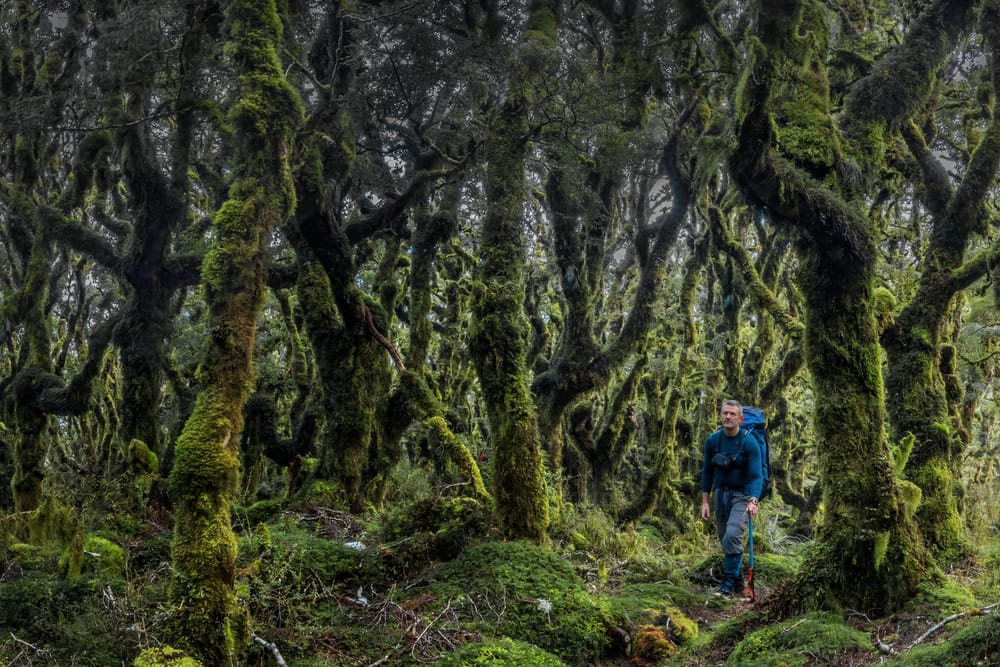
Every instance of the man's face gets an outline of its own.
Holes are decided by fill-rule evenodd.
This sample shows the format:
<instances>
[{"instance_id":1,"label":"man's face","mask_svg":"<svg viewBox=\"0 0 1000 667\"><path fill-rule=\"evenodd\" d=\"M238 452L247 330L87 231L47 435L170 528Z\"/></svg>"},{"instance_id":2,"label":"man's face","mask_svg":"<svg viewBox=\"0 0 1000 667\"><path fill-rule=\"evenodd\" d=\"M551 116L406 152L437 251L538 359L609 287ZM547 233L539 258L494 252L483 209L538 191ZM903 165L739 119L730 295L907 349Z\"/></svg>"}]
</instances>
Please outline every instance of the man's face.
<instances>
[{"instance_id":1,"label":"man's face","mask_svg":"<svg viewBox=\"0 0 1000 667\"><path fill-rule=\"evenodd\" d=\"M742 412L734 406L724 405L721 411L721 419L723 428L727 431L731 432L738 429L743 420Z\"/></svg>"}]
</instances>

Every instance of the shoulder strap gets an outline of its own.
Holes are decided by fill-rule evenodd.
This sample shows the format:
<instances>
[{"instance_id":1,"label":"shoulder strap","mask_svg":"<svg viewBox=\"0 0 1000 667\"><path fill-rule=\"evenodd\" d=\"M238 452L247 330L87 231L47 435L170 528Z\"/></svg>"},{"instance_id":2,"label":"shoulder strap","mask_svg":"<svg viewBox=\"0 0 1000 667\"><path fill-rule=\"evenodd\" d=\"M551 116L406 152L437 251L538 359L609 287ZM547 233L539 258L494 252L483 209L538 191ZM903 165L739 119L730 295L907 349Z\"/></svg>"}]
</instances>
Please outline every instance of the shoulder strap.
<instances>
[{"instance_id":1,"label":"shoulder strap","mask_svg":"<svg viewBox=\"0 0 1000 667\"><path fill-rule=\"evenodd\" d=\"M740 430L741 439L740 442L740 447L735 457L740 457L744 451L746 439L750 432L746 429L741 427Z\"/></svg>"}]
</instances>

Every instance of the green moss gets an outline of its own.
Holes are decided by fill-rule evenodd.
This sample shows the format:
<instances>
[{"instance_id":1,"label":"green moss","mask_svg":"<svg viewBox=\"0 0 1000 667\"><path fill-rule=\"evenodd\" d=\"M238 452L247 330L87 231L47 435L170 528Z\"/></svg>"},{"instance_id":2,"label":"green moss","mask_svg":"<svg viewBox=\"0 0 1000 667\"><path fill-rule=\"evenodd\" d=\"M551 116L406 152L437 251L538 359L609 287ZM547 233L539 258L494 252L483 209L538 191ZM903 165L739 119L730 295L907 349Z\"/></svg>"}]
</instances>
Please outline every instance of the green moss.
<instances>
[{"instance_id":1,"label":"green moss","mask_svg":"<svg viewBox=\"0 0 1000 667\"><path fill-rule=\"evenodd\" d=\"M879 331L884 331L893 324L895 310L897 306L897 301L895 295L888 289L884 287L878 287L873 290L872 300L874 313L878 326Z\"/></svg>"},{"instance_id":2,"label":"green moss","mask_svg":"<svg viewBox=\"0 0 1000 667\"><path fill-rule=\"evenodd\" d=\"M134 654L135 635L125 629L132 621L125 621L123 613L137 609L130 605L125 583L120 579L108 578L98 584L87 578L68 580L57 573L51 560L46 570L16 572L8 567L0 591L0 663L14 665L26 664L23 643L8 644L3 638L30 637L32 645L38 648L30 653L34 664L73 665L92 667L127 664Z\"/></svg>"},{"instance_id":3,"label":"green moss","mask_svg":"<svg viewBox=\"0 0 1000 667\"><path fill-rule=\"evenodd\" d=\"M976 618L964 625L960 623L952 626L948 629L956 634L951 638L934 645L917 646L906 653L893 663L907 667L961 667L992 664L992 658L1000 653L1000 619L995 614ZM940 641L940 636L935 639Z\"/></svg>"},{"instance_id":4,"label":"green moss","mask_svg":"<svg viewBox=\"0 0 1000 667\"><path fill-rule=\"evenodd\" d=\"M608 630L610 614L603 602L590 596L573 566L550 550L524 541L491 542L471 547L456 559L438 567L436 581L429 589L442 600L449 600L452 607L476 612L470 617L475 628L488 636L506 636L535 644L572 664L584 664L600 656L609 642ZM503 606L504 614L483 616L481 609L497 608Z\"/></svg>"},{"instance_id":5,"label":"green moss","mask_svg":"<svg viewBox=\"0 0 1000 667\"><path fill-rule=\"evenodd\" d=\"M405 569L426 566L431 560L452 560L471 544L484 538L490 533L491 525L489 507L472 498L445 498L437 496L431 498L400 505L392 509L386 517L383 528L384 538L390 545L386 549L395 556L397 564ZM421 536L417 544L410 544L407 538Z\"/></svg>"},{"instance_id":6,"label":"green moss","mask_svg":"<svg viewBox=\"0 0 1000 667\"><path fill-rule=\"evenodd\" d=\"M943 616L977 607L976 600L968 590L955 580L940 573L926 577L919 585L917 593L910 602L909 608L920 612L929 617Z\"/></svg>"},{"instance_id":7,"label":"green moss","mask_svg":"<svg viewBox=\"0 0 1000 667\"><path fill-rule=\"evenodd\" d=\"M922 502L918 509L917 517L926 541L935 547L941 557L948 559L957 557L964 549L963 528L952 489L953 479L951 472L946 462L939 458L933 458L909 473L911 481L922 490Z\"/></svg>"},{"instance_id":8,"label":"green moss","mask_svg":"<svg viewBox=\"0 0 1000 667\"><path fill-rule=\"evenodd\" d=\"M875 569L879 571L884 563L888 549L889 541L891 536L888 531L884 531L875 535L873 548L874 552L873 560Z\"/></svg>"},{"instance_id":9,"label":"green moss","mask_svg":"<svg viewBox=\"0 0 1000 667\"><path fill-rule=\"evenodd\" d=\"M435 662L429 664L433 667L565 667L565 663L557 657L531 644L507 638L496 639L488 639L464 645L454 652Z\"/></svg>"},{"instance_id":10,"label":"green moss","mask_svg":"<svg viewBox=\"0 0 1000 667\"><path fill-rule=\"evenodd\" d=\"M815 613L796 618L787 619L779 624L771 625L751 633L738 643L729 658L727 664L740 667L770 667L774 665L804 666L818 663L840 664L840 658L858 653L874 654L869 635L848 626L840 617L832 614Z\"/></svg>"},{"instance_id":11,"label":"green moss","mask_svg":"<svg viewBox=\"0 0 1000 667\"><path fill-rule=\"evenodd\" d=\"M285 505L285 501L274 499L269 499L256 502L249 507L244 508L240 507L234 508L234 518L235 522L244 524L252 527L266 522L272 519L281 512Z\"/></svg>"},{"instance_id":12,"label":"green moss","mask_svg":"<svg viewBox=\"0 0 1000 667\"><path fill-rule=\"evenodd\" d=\"M677 653L678 649L676 645L670 641L664 628L656 625L643 625L636 631L632 646L633 663L639 665L656 665L671 655Z\"/></svg>"},{"instance_id":13,"label":"green moss","mask_svg":"<svg viewBox=\"0 0 1000 667\"><path fill-rule=\"evenodd\" d=\"M102 573L106 575L124 575L125 565L125 552L121 547L107 539L94 535L88 535L82 542L82 562L78 565L73 565L74 551L72 544L64 549L58 564L64 575L78 576L82 574L93 573Z\"/></svg>"},{"instance_id":14,"label":"green moss","mask_svg":"<svg viewBox=\"0 0 1000 667\"><path fill-rule=\"evenodd\" d=\"M482 500L491 501L492 497L485 488L478 465L466 446L455 435L448 426L446 421L441 416L434 416L424 422L425 426L435 433L439 441L444 445L449 457L457 467L460 473L469 485L473 496Z\"/></svg>"},{"instance_id":15,"label":"green moss","mask_svg":"<svg viewBox=\"0 0 1000 667\"><path fill-rule=\"evenodd\" d=\"M259 586L264 585L276 595L280 589L275 587L306 587L317 578L329 585L341 584L350 589L361 583L368 583L380 574L380 563L370 552L347 546L341 542L322 537L302 528L273 526L240 539L240 569L249 574L256 574L257 579L251 581L252 588L259 590Z\"/></svg>"},{"instance_id":16,"label":"green moss","mask_svg":"<svg viewBox=\"0 0 1000 667\"><path fill-rule=\"evenodd\" d=\"M133 667L201 667L202 663L188 656L182 651L168 646L145 649L133 662Z\"/></svg>"}]
</instances>

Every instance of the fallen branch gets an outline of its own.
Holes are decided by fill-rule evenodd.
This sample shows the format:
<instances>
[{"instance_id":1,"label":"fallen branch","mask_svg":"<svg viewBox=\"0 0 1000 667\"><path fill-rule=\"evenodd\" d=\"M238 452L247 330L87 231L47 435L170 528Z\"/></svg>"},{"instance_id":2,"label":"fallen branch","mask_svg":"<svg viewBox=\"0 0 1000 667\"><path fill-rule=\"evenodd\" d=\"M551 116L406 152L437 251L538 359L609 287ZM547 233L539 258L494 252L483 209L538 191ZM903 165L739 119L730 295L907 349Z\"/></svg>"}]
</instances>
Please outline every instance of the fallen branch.
<instances>
[{"instance_id":1,"label":"fallen branch","mask_svg":"<svg viewBox=\"0 0 1000 667\"><path fill-rule=\"evenodd\" d=\"M911 649L922 642L948 624L963 617L985 615L989 614L1000 605L1000 603L995 603L984 607L950 615L926 631L919 637L910 644L907 650Z\"/></svg>"},{"instance_id":2,"label":"fallen branch","mask_svg":"<svg viewBox=\"0 0 1000 667\"><path fill-rule=\"evenodd\" d=\"M276 644L267 641L254 633L252 636L253 641L266 649L271 653L279 667L288 667Z\"/></svg>"}]
</instances>

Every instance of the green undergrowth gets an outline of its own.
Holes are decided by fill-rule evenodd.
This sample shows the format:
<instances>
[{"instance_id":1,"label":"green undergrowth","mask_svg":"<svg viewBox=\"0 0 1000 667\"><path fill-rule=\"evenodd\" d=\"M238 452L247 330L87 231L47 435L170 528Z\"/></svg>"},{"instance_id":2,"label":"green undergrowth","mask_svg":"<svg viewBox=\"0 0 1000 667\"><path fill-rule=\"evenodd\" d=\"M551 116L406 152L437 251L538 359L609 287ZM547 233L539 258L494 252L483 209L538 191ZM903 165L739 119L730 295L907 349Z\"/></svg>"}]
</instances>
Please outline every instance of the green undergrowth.
<instances>
[{"instance_id":1,"label":"green undergrowth","mask_svg":"<svg viewBox=\"0 0 1000 667\"><path fill-rule=\"evenodd\" d=\"M800 554L781 554L759 553L755 555L754 572L755 588L769 588L788 581L795 576L801 566L802 558ZM707 587L717 587L721 581L721 575L723 568L723 557L720 551L710 555L693 565L687 573L687 577L691 582ZM749 564L748 556L744 555L744 572L746 578Z\"/></svg>"},{"instance_id":2,"label":"green undergrowth","mask_svg":"<svg viewBox=\"0 0 1000 667\"><path fill-rule=\"evenodd\" d=\"M960 627L950 639L940 644L914 647L893 663L910 667L960 667L997 664L1000 659L1000 617L993 615L977 617Z\"/></svg>"},{"instance_id":3,"label":"green undergrowth","mask_svg":"<svg viewBox=\"0 0 1000 667\"><path fill-rule=\"evenodd\" d=\"M846 664L857 661L858 654L874 654L869 635L850 627L836 614L812 613L761 628L748 634L737 643L728 660L729 665L747 667L768 667L774 665L785 665L792 667L820 664Z\"/></svg>"},{"instance_id":4,"label":"green undergrowth","mask_svg":"<svg viewBox=\"0 0 1000 667\"><path fill-rule=\"evenodd\" d=\"M488 542L471 547L454 560L440 565L436 570L434 582L427 591L453 608L464 610L471 630L485 635L504 636L535 644L572 665L586 664L602 655L610 643L611 616L606 601L590 594L572 565L549 549L521 541L507 542Z\"/></svg>"},{"instance_id":5,"label":"green undergrowth","mask_svg":"<svg viewBox=\"0 0 1000 667\"><path fill-rule=\"evenodd\" d=\"M666 540L653 520L621 531L599 511L574 509L563 514L549 545L497 539L488 506L467 498L432 495L412 502L399 499L386 514L357 515L317 504L263 503L233 512L239 540L237 595L249 613L253 632L278 647L289 667L390 664L402 667L432 666L658 667L863 665L881 663L925 666L991 664L1000 649L1000 623L991 615L980 616L979 607L996 599L998 551L985 551L944 575L927 576L909 605L889 618L870 619L858 613L813 613L778 618L785 583L796 579L805 550L758 548L754 565L758 604L712 596L723 561L715 543L695 530ZM147 532L121 539L108 530L65 532L69 538L42 546L10 539L0 553L0 666L107 665L158 664L186 656L167 649L177 638L166 634L171 534L144 523ZM275 663L268 649L252 643L244 648L241 664L261 666ZM963 615L909 651L912 640L950 613ZM902 655L876 653L875 642L883 642Z\"/></svg>"},{"instance_id":6,"label":"green undergrowth","mask_svg":"<svg viewBox=\"0 0 1000 667\"><path fill-rule=\"evenodd\" d=\"M565 667L565 663L557 657L531 644L507 638L491 639L466 644L453 653L431 664L434 667Z\"/></svg>"},{"instance_id":7,"label":"green undergrowth","mask_svg":"<svg viewBox=\"0 0 1000 667\"><path fill-rule=\"evenodd\" d=\"M146 623L155 617L157 606L166 600L167 572L160 568L149 571L133 571L126 576L124 549L107 538L88 536L83 542L83 560L77 571L70 572L69 555L65 549L24 544L13 544L0 559L0 665L66 665L102 667L113 664L129 664L143 641L147 641Z\"/></svg>"}]
</instances>

